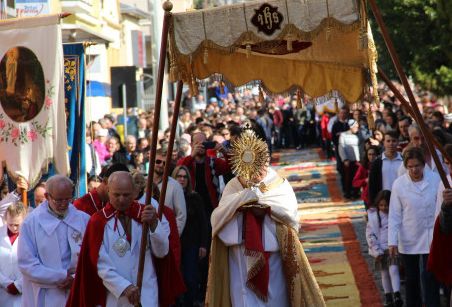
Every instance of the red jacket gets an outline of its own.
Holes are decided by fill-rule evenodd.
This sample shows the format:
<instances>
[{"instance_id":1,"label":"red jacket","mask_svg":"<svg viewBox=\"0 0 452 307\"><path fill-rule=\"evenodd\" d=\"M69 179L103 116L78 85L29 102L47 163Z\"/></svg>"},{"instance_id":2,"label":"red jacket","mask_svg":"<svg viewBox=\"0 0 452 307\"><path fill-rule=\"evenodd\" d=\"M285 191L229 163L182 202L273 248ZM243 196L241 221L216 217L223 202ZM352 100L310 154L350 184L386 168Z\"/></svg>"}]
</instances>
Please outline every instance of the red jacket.
<instances>
[{"instance_id":1,"label":"red jacket","mask_svg":"<svg viewBox=\"0 0 452 307\"><path fill-rule=\"evenodd\" d=\"M230 167L227 159L215 158L210 157L206 156L204 161L205 173L205 180L213 208L217 208L219 200L219 196L217 190L218 187L215 187L212 176L212 171L210 166L212 159L215 170L215 175L217 176L224 175L230 173ZM186 166L189 170L193 185L193 189L196 190L196 163L195 159L191 156L187 156L187 157L180 159L177 164Z\"/></svg>"},{"instance_id":2,"label":"red jacket","mask_svg":"<svg viewBox=\"0 0 452 307\"><path fill-rule=\"evenodd\" d=\"M369 204L368 193L368 185L367 181L369 172L369 170L363 166L364 165L359 164L359 167L353 179L352 183L353 187L358 188L362 188L361 197L364 202L370 206L374 205L373 204Z\"/></svg>"},{"instance_id":3,"label":"red jacket","mask_svg":"<svg viewBox=\"0 0 452 307\"><path fill-rule=\"evenodd\" d=\"M103 208L104 206L102 202L99 197L98 193L96 189L94 189L94 190L75 200L74 200L73 204L77 209L86 213L91 216L95 213Z\"/></svg>"},{"instance_id":4,"label":"red jacket","mask_svg":"<svg viewBox=\"0 0 452 307\"><path fill-rule=\"evenodd\" d=\"M283 122L283 117L282 113L279 109L275 109L275 110L273 114L273 122L275 126L280 128L282 126Z\"/></svg>"},{"instance_id":5,"label":"red jacket","mask_svg":"<svg viewBox=\"0 0 452 307\"><path fill-rule=\"evenodd\" d=\"M331 134L328 130L328 124L330 119L328 115L324 114L325 115L322 115L320 124L321 130L322 139L325 140L331 140L332 138Z\"/></svg>"}]
</instances>

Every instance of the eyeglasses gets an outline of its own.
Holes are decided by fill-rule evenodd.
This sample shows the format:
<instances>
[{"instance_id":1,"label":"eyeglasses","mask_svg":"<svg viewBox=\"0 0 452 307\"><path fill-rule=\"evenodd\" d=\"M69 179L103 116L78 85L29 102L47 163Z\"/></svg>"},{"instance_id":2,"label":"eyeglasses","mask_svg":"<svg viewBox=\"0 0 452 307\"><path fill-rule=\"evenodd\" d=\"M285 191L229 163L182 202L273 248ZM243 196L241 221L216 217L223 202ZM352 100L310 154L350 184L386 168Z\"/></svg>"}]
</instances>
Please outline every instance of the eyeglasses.
<instances>
[{"instance_id":1,"label":"eyeglasses","mask_svg":"<svg viewBox=\"0 0 452 307\"><path fill-rule=\"evenodd\" d=\"M71 203L73 200L72 196L71 198L63 199L56 199L51 195L49 193L49 195L53 201L54 203L58 205Z\"/></svg>"},{"instance_id":2,"label":"eyeglasses","mask_svg":"<svg viewBox=\"0 0 452 307\"><path fill-rule=\"evenodd\" d=\"M156 159L155 162L156 165L159 165L163 163L164 166L166 162L164 160Z\"/></svg>"},{"instance_id":3,"label":"eyeglasses","mask_svg":"<svg viewBox=\"0 0 452 307\"><path fill-rule=\"evenodd\" d=\"M189 177L186 175L177 175L176 178L186 179Z\"/></svg>"}]
</instances>

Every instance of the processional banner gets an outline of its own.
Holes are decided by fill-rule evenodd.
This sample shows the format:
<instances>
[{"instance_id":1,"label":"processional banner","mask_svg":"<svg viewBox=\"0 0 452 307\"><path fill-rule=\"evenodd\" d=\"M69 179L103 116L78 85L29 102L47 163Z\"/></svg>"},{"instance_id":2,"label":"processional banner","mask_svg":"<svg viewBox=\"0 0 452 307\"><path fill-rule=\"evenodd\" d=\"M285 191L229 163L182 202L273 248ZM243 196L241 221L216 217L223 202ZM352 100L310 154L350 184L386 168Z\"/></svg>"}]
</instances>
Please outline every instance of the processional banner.
<instances>
[{"instance_id":1,"label":"processional banner","mask_svg":"<svg viewBox=\"0 0 452 307\"><path fill-rule=\"evenodd\" d=\"M79 197L86 194L87 174L85 159L86 152L85 148L86 144L85 111L85 75L84 46L80 43L75 44L66 44L63 46L64 54L64 82L65 104L67 117L67 135L69 150L68 154L69 158L71 173L70 177L75 184L75 196Z\"/></svg>"},{"instance_id":2,"label":"processional banner","mask_svg":"<svg viewBox=\"0 0 452 307\"><path fill-rule=\"evenodd\" d=\"M63 79L63 56L60 19L58 15L3 20L0 22L0 160L7 170L10 176L14 181L19 175L27 180L31 188L35 186L42 174L47 172L49 163L53 164L57 173L67 175L69 169L67 151L66 120L64 102Z\"/></svg>"}]
</instances>

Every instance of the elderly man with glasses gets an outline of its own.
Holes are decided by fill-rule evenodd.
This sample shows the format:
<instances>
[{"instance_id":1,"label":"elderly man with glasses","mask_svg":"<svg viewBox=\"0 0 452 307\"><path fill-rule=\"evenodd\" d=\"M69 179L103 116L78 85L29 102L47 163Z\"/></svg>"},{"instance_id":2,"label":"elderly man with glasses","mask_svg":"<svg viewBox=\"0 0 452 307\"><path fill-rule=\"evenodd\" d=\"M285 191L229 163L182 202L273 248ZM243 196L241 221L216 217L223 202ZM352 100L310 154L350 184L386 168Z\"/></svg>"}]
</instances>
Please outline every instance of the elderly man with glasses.
<instances>
[{"instance_id":1,"label":"elderly man with glasses","mask_svg":"<svg viewBox=\"0 0 452 307\"><path fill-rule=\"evenodd\" d=\"M65 305L73 280L84 232L90 216L74 208L72 204L74 187L70 179L61 175L55 175L46 182L47 191L45 194L46 200L30 214L22 224L21 235L18 246L18 262L19 268L23 275L23 306L52 306L59 307Z\"/></svg>"}]
</instances>

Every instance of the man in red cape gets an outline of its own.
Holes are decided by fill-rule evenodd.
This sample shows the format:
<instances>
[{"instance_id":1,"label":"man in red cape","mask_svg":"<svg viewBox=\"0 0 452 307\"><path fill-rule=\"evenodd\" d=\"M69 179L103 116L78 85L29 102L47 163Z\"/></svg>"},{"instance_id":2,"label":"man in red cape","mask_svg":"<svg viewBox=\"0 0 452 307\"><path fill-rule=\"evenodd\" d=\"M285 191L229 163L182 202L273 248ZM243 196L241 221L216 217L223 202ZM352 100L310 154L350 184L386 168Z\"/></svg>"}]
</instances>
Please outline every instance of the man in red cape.
<instances>
[{"instance_id":1,"label":"man in red cape","mask_svg":"<svg viewBox=\"0 0 452 307\"><path fill-rule=\"evenodd\" d=\"M168 245L169 226L165 218L158 222L155 208L151 206L144 207L133 201L133 185L131 175L126 172L117 172L109 178L109 191L110 203L100 211L93 215L87 227L79 258L76 275L67 306L107 306L121 302L133 305L139 302L144 306L164 306L174 303L176 297L184 291L184 286L176 265L174 257L171 253L165 256L168 251ZM141 237L141 221L147 222L150 226L150 248L154 257L146 256L142 291L141 295L136 285L136 265L138 260ZM123 244L126 237L130 248L122 249ZM157 285L155 276L157 276L158 284L158 296L156 289ZM152 273L155 267L156 273Z\"/></svg>"},{"instance_id":2,"label":"man in red cape","mask_svg":"<svg viewBox=\"0 0 452 307\"><path fill-rule=\"evenodd\" d=\"M428 270L433 273L438 281L448 286L452 286L452 189L445 189L443 193L443 202L441 207L441 211L435 223L434 232L428 262Z\"/></svg>"},{"instance_id":3,"label":"man in red cape","mask_svg":"<svg viewBox=\"0 0 452 307\"><path fill-rule=\"evenodd\" d=\"M120 163L116 163L107 168L103 170L99 176L102 180L101 184L95 189L74 201L73 204L77 209L82 211L86 213L91 216L95 213L103 209L108 202L108 190L107 185L109 176L115 172L120 171L124 171L129 172L128 167Z\"/></svg>"}]
</instances>

